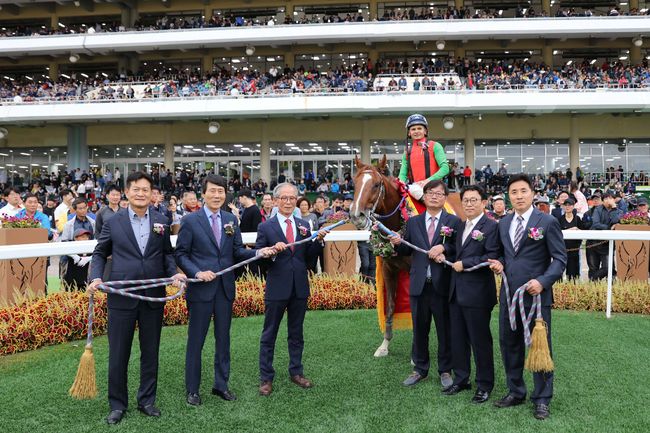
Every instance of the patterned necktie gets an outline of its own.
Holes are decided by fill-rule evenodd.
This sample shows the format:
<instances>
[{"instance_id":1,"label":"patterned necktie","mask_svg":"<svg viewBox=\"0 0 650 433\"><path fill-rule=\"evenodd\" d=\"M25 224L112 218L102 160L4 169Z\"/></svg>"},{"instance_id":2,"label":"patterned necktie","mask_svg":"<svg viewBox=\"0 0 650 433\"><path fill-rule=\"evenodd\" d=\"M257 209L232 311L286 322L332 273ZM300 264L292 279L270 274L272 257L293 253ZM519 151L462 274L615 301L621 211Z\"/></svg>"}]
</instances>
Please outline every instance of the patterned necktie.
<instances>
[{"instance_id":1,"label":"patterned necktie","mask_svg":"<svg viewBox=\"0 0 650 433\"><path fill-rule=\"evenodd\" d=\"M286 231L285 235L288 242L289 243L293 243L294 241L294 235L290 219L285 219L286 225ZM291 250L294 251L294 246L290 246Z\"/></svg>"},{"instance_id":2,"label":"patterned necktie","mask_svg":"<svg viewBox=\"0 0 650 433\"><path fill-rule=\"evenodd\" d=\"M462 239L462 244L464 244L467 238L471 232L471 227L472 229L473 224L471 220L467 220L465 228Z\"/></svg>"},{"instance_id":3,"label":"patterned necktie","mask_svg":"<svg viewBox=\"0 0 650 433\"><path fill-rule=\"evenodd\" d=\"M523 221L524 220L523 216L519 215L518 217L517 215L517 226L515 232L513 245L515 253L519 251L520 245L522 241L524 232Z\"/></svg>"},{"instance_id":4,"label":"patterned necktie","mask_svg":"<svg viewBox=\"0 0 650 433\"><path fill-rule=\"evenodd\" d=\"M429 239L429 244L432 245L435 234L436 225L437 217L435 217L430 219L430 223L427 232Z\"/></svg>"},{"instance_id":5,"label":"patterned necktie","mask_svg":"<svg viewBox=\"0 0 650 433\"><path fill-rule=\"evenodd\" d=\"M211 215L212 221L212 230L218 247L220 247L221 235L221 225L219 224L220 218L220 214L213 214Z\"/></svg>"}]
</instances>

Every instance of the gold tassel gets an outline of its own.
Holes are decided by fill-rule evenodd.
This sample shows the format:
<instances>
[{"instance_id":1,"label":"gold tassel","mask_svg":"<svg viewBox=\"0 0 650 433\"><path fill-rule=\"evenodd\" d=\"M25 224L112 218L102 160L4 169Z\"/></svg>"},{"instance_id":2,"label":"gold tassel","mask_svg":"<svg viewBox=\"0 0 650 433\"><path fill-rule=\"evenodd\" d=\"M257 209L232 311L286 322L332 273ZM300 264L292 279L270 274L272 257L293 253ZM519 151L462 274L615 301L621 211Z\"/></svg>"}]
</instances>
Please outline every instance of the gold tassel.
<instances>
[{"instance_id":1,"label":"gold tassel","mask_svg":"<svg viewBox=\"0 0 650 433\"><path fill-rule=\"evenodd\" d=\"M537 318L531 336L531 346L525 364L526 369L533 372L552 372L554 369L554 364L550 354L547 336L547 326L543 319Z\"/></svg>"},{"instance_id":2,"label":"gold tassel","mask_svg":"<svg viewBox=\"0 0 650 433\"><path fill-rule=\"evenodd\" d=\"M92 344L87 344L81 358L75 380L69 391L70 396L77 399L91 399L96 398L97 394L96 380L95 363L93 352Z\"/></svg>"}]
</instances>

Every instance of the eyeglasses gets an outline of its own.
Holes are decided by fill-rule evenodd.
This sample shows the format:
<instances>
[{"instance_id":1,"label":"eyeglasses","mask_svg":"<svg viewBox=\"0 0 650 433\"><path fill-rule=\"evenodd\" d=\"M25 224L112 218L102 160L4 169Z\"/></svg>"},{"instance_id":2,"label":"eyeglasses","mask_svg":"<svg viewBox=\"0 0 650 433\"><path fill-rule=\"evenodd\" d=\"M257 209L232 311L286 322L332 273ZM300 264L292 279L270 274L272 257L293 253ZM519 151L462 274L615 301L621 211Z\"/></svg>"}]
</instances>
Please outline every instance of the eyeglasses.
<instances>
[{"instance_id":1,"label":"eyeglasses","mask_svg":"<svg viewBox=\"0 0 650 433\"><path fill-rule=\"evenodd\" d=\"M298 200L296 196L281 196L283 197L279 197L278 199L283 202L290 202Z\"/></svg>"},{"instance_id":2,"label":"eyeglasses","mask_svg":"<svg viewBox=\"0 0 650 433\"><path fill-rule=\"evenodd\" d=\"M430 190L425 193L424 192L424 196L440 198L441 198L447 195L446 194L441 192L433 191Z\"/></svg>"},{"instance_id":3,"label":"eyeglasses","mask_svg":"<svg viewBox=\"0 0 650 433\"><path fill-rule=\"evenodd\" d=\"M477 198L470 198L468 199L464 199L463 198L462 203L466 205L469 204L474 205L476 204L481 200Z\"/></svg>"}]
</instances>

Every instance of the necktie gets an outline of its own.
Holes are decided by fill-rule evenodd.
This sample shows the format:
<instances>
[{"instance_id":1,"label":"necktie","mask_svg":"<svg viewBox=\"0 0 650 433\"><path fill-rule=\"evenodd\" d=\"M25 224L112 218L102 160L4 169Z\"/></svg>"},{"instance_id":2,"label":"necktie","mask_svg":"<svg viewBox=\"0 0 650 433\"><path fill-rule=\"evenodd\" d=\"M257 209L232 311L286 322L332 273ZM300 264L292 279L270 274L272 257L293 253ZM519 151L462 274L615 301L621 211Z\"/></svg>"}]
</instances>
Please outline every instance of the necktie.
<instances>
[{"instance_id":1,"label":"necktie","mask_svg":"<svg viewBox=\"0 0 650 433\"><path fill-rule=\"evenodd\" d=\"M286 231L285 235L288 242L289 243L293 243L294 241L294 235L292 227L291 220L289 219L285 219L286 225ZM294 246L290 246L291 250L294 251Z\"/></svg>"},{"instance_id":2,"label":"necktie","mask_svg":"<svg viewBox=\"0 0 650 433\"><path fill-rule=\"evenodd\" d=\"M433 242L434 237L435 233L437 217L435 217L430 219L430 223L427 232L429 240L429 241L430 246Z\"/></svg>"},{"instance_id":3,"label":"necktie","mask_svg":"<svg viewBox=\"0 0 650 433\"><path fill-rule=\"evenodd\" d=\"M220 247L221 235L221 224L219 223L220 219L220 214L213 214L211 215L212 221L212 230L218 247Z\"/></svg>"},{"instance_id":4,"label":"necktie","mask_svg":"<svg viewBox=\"0 0 650 433\"><path fill-rule=\"evenodd\" d=\"M462 244L464 244L467 238L470 234L471 233L471 229L473 225L471 220L467 220L465 228L462 239Z\"/></svg>"},{"instance_id":5,"label":"necktie","mask_svg":"<svg viewBox=\"0 0 650 433\"><path fill-rule=\"evenodd\" d=\"M517 226L515 232L513 245L515 253L517 252L520 247L521 242L523 238L524 231L523 222L523 217L519 215L518 217L517 215Z\"/></svg>"}]
</instances>

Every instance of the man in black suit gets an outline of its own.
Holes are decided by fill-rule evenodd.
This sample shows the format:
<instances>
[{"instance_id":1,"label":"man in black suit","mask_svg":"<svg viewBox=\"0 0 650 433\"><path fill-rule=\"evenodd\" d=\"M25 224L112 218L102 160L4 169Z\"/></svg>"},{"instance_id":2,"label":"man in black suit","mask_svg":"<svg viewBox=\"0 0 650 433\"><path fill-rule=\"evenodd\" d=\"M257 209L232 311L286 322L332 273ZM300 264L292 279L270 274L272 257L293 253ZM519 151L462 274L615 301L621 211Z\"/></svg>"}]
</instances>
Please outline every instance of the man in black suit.
<instances>
[{"instance_id":1,"label":"man in black suit","mask_svg":"<svg viewBox=\"0 0 650 433\"><path fill-rule=\"evenodd\" d=\"M517 328L513 331L510 326L506 292L508 290L511 297L518 288L527 284L524 302L527 312L532 308L532 295L541 295L542 316L548 327L548 344L551 349L551 306L553 302L553 284L562 277L567 261L567 255L562 233L557 219L536 209L532 205L534 195L532 183L528 176L522 173L510 177L507 188L514 212L499 222L499 235L501 252L499 260L490 260L492 270L498 273L505 270L509 285L508 289L502 284L500 295L500 313L499 317L500 345L509 393L494 404L500 408L515 406L524 403L527 391L523 376L525 357L525 346L522 323L519 313L516 314ZM533 373L534 387L531 397L534 407L534 417L543 420L550 416L549 406L553 391L553 373ZM535 321L530 322L531 333Z\"/></svg>"},{"instance_id":2,"label":"man in black suit","mask_svg":"<svg viewBox=\"0 0 650 433\"><path fill-rule=\"evenodd\" d=\"M189 315L188 340L186 354L185 378L188 404L195 406L202 404L199 392L201 376L201 354L211 319L214 317L215 348L213 394L227 401L236 400L236 396L228 388L230 368L230 330L232 314L232 307L235 296L235 277L232 271L217 278L215 273L238 262L255 256L255 250L246 249L242 242L241 233L236 217L230 213L220 212L226 197L227 182L223 177L209 173L204 179L202 187L204 206L201 210L186 215L182 220L176 248L176 259L179 266L186 274L203 281L188 284L186 296ZM271 249L261 252L271 254Z\"/></svg>"},{"instance_id":3,"label":"man in black suit","mask_svg":"<svg viewBox=\"0 0 650 433\"><path fill-rule=\"evenodd\" d=\"M453 261L456 254L456 238L460 224L459 218L446 212L444 207L448 193L448 189L445 183L439 180L432 180L425 185L423 199L428 211L408 220L404 240L429 251L428 255L416 252L402 243L399 235L391 236L390 241L400 255L412 255L410 278L410 302L413 321L413 350L412 359L415 365L413 373L402 383L406 386L413 386L427 377L430 365L429 350L429 336L432 315L435 322L438 344L438 370L443 388L453 386L453 380L451 376L452 364L450 333L449 298L450 268L441 262L446 259Z\"/></svg>"},{"instance_id":4,"label":"man in black suit","mask_svg":"<svg viewBox=\"0 0 650 433\"><path fill-rule=\"evenodd\" d=\"M487 401L494 385L493 341L490 329L490 321L492 310L496 302L496 284L494 276L488 267L481 268L471 272L463 271L491 259L499 259L498 223L485 215L485 207L487 203L487 196L481 187L474 185L465 185L460 193L462 207L467 219L456 239L456 261L453 266L450 289L451 342L454 376L454 384L443 392L447 395L453 395L465 389L470 389L469 379L471 370L471 351L473 351L476 367L476 377L477 389L471 401L475 403L482 403Z\"/></svg>"},{"instance_id":5,"label":"man in black suit","mask_svg":"<svg viewBox=\"0 0 650 433\"><path fill-rule=\"evenodd\" d=\"M147 173L135 172L128 176L125 190L129 203L128 208L121 210L105 223L92 257L91 282L88 287L88 292L94 292L102 281L107 258L112 255L112 264L109 281L173 277L177 286L185 279L184 275L177 274L167 221L162 215L150 209L153 181ZM138 409L147 416L158 417L161 413L155 405L157 382L159 349L164 302L146 302L110 293L107 298L108 311L109 370L108 375L108 397L111 410L106 420L110 424L118 424L122 419L128 407L127 372L136 322L138 327L141 354L140 365L140 387L137 395ZM131 293L154 297L166 297L164 286Z\"/></svg>"},{"instance_id":6,"label":"man in black suit","mask_svg":"<svg viewBox=\"0 0 650 433\"><path fill-rule=\"evenodd\" d=\"M286 309L287 313L289 363L289 373L291 381L303 388L311 388L314 384L305 377L303 372L302 355L304 346L303 333L303 324L310 292L307 268L307 258L321 253L322 241L328 231L321 229L315 241L289 248L285 245L311 236L309 223L294 216L298 195L297 187L289 183L281 183L273 190L273 195L278 205L278 214L258 226L256 248L274 247L278 254L269 265L266 280L264 325L261 337L259 362L261 383L258 391L261 396L270 396L275 373L273 362L276 338L280 324Z\"/></svg>"}]
</instances>

